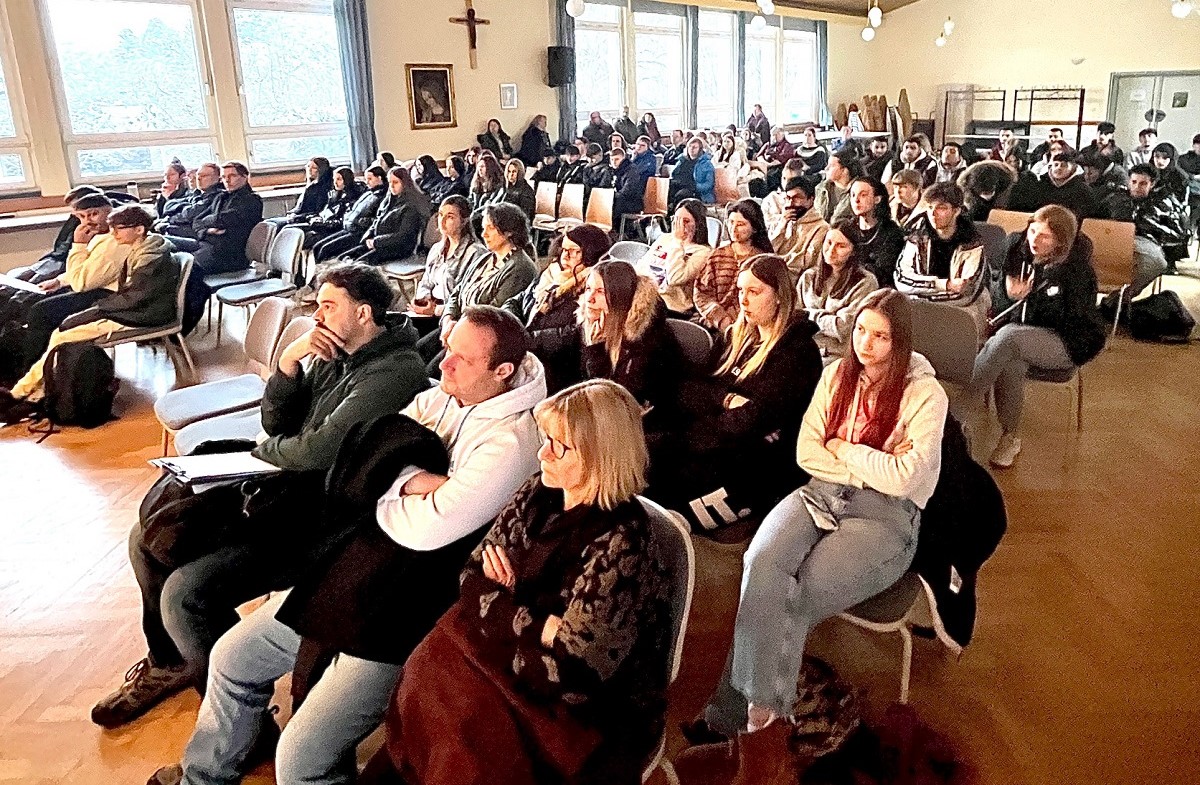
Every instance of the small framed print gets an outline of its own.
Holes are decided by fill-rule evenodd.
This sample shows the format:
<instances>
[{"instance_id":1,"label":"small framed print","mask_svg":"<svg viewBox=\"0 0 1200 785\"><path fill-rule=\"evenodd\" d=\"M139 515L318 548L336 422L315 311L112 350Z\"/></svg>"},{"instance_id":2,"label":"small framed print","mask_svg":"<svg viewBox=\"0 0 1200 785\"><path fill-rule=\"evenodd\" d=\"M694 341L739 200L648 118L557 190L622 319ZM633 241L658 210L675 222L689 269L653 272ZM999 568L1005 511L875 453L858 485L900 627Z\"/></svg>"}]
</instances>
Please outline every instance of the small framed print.
<instances>
[{"instance_id":1,"label":"small framed print","mask_svg":"<svg viewBox=\"0 0 1200 785\"><path fill-rule=\"evenodd\" d=\"M518 97L517 84L500 84L500 108L503 110L513 110L518 108Z\"/></svg>"}]
</instances>

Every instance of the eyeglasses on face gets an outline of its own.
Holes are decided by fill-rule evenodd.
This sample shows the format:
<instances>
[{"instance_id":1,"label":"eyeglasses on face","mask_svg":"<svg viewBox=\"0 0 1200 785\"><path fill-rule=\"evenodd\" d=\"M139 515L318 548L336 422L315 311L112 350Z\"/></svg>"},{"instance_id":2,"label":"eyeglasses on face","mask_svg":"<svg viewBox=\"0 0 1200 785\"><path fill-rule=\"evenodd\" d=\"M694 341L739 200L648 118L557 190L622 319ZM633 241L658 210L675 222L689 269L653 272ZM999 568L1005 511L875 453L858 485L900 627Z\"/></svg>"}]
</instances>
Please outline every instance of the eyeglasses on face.
<instances>
[{"instance_id":1,"label":"eyeglasses on face","mask_svg":"<svg viewBox=\"0 0 1200 785\"><path fill-rule=\"evenodd\" d=\"M550 450L556 459L563 459L567 453L573 449L567 445L551 436L543 433L543 443L550 445Z\"/></svg>"}]
</instances>

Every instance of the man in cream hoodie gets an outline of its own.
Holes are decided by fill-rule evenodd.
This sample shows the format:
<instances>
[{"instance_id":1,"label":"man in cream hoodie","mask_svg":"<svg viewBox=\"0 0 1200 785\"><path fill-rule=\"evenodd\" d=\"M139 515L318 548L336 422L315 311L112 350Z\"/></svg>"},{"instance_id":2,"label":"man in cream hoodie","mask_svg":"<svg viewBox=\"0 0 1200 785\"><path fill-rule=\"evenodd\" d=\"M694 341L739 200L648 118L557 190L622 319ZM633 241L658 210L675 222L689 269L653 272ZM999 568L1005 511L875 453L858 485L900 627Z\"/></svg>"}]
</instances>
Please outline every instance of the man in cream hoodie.
<instances>
[{"instance_id":1,"label":"man in cream hoodie","mask_svg":"<svg viewBox=\"0 0 1200 785\"><path fill-rule=\"evenodd\" d=\"M376 522L392 541L413 552L432 552L471 537L476 539L538 467L539 434L531 411L547 394L542 364L526 350L528 339L518 320L510 314L489 306L468 307L448 336L440 386L420 394L401 412L440 435L451 458L446 476L413 468L403 471L376 505ZM275 618L288 593L279 593L223 636L213 650L206 694L182 764L159 769L150 783L231 783L239 780L268 716L274 681L294 668L302 639L291 627ZM277 775L281 782L351 782L356 745L381 722L402 665L340 654L313 687L281 736L276 754ZM412 603L428 602L428 597L412 596ZM389 623L402 623L399 610Z\"/></svg>"}]
</instances>

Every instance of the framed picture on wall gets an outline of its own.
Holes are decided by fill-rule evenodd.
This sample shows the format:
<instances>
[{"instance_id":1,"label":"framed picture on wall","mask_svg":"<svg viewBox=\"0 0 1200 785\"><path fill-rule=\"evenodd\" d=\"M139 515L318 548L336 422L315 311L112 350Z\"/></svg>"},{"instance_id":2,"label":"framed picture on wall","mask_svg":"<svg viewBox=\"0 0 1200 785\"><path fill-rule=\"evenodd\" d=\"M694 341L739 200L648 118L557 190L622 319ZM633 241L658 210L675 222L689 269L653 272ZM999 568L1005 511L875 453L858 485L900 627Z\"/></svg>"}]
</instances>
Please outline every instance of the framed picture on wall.
<instances>
[{"instance_id":1,"label":"framed picture on wall","mask_svg":"<svg viewBox=\"0 0 1200 785\"><path fill-rule=\"evenodd\" d=\"M414 130L444 128L457 127L452 64L406 64L405 68L411 126Z\"/></svg>"},{"instance_id":2,"label":"framed picture on wall","mask_svg":"<svg viewBox=\"0 0 1200 785\"><path fill-rule=\"evenodd\" d=\"M514 110L518 108L518 93L516 84L506 83L500 85L500 108L503 110Z\"/></svg>"}]
</instances>

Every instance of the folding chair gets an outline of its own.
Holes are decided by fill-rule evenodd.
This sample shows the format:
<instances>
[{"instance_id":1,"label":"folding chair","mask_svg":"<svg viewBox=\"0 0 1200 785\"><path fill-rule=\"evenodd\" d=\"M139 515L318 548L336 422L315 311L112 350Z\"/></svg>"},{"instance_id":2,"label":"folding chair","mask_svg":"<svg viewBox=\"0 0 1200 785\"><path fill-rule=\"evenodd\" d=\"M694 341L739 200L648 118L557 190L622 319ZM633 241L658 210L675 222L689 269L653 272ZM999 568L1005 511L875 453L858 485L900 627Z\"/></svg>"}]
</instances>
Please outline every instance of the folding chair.
<instances>
[{"instance_id":1,"label":"folding chair","mask_svg":"<svg viewBox=\"0 0 1200 785\"><path fill-rule=\"evenodd\" d=\"M998 209L992 209L986 222L1000 227L1008 234L1025 231L1033 214L1031 213Z\"/></svg>"},{"instance_id":2,"label":"folding chair","mask_svg":"<svg viewBox=\"0 0 1200 785\"><path fill-rule=\"evenodd\" d=\"M643 203L643 211L639 213L623 214L620 221L619 229L621 238L625 236L625 223L628 218L639 222L645 218L649 218L665 222L668 215L668 204L669 178L663 177L652 177L647 180Z\"/></svg>"},{"instance_id":3,"label":"folding chair","mask_svg":"<svg viewBox=\"0 0 1200 785\"><path fill-rule=\"evenodd\" d=\"M1093 247L1092 264L1097 280L1099 294L1103 296L1118 291L1118 302L1111 335L1115 335L1125 300L1125 293L1132 282L1135 271L1134 254L1135 224L1126 222L1088 218L1082 222L1081 231L1091 240Z\"/></svg>"},{"instance_id":4,"label":"folding chair","mask_svg":"<svg viewBox=\"0 0 1200 785\"><path fill-rule=\"evenodd\" d=\"M297 227L285 227L275 236L267 255L267 277L248 283L225 287L216 293L218 308L217 331L217 346L221 341L224 304L248 309L269 297L276 296L286 296L296 291L295 279L304 239L304 231Z\"/></svg>"},{"instance_id":5,"label":"folding chair","mask_svg":"<svg viewBox=\"0 0 1200 785\"><path fill-rule=\"evenodd\" d=\"M257 281L268 277L268 253L278 229L277 224L262 221L254 226L246 244L246 255L250 265L245 269L205 276L204 282L212 294L225 287ZM212 325L211 297L207 304L207 329L211 331Z\"/></svg>"},{"instance_id":6,"label":"folding chair","mask_svg":"<svg viewBox=\"0 0 1200 785\"><path fill-rule=\"evenodd\" d=\"M605 259L621 260L633 265L640 261L650 249L649 245L635 241L619 241L612 246L605 255Z\"/></svg>"},{"instance_id":7,"label":"folding chair","mask_svg":"<svg viewBox=\"0 0 1200 785\"><path fill-rule=\"evenodd\" d=\"M722 166L715 169L715 179L714 190L715 202L714 206L718 208L724 208L730 203L738 201L742 198L737 183L738 171L728 166Z\"/></svg>"}]
</instances>

